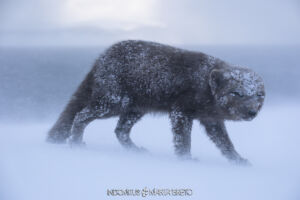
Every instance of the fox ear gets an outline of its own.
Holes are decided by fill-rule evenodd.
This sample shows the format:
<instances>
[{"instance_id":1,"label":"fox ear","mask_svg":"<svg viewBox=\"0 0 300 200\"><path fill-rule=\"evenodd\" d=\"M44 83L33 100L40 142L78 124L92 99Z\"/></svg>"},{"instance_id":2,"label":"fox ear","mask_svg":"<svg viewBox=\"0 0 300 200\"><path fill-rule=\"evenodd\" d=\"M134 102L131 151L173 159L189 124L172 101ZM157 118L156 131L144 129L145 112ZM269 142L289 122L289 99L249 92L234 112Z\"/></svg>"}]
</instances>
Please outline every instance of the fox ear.
<instances>
[{"instance_id":1,"label":"fox ear","mask_svg":"<svg viewBox=\"0 0 300 200\"><path fill-rule=\"evenodd\" d=\"M227 79L226 73L225 70L221 69L215 69L211 71L209 78L209 84L211 88L212 94L215 95L218 88L220 88L223 84L224 86L224 84Z\"/></svg>"}]
</instances>

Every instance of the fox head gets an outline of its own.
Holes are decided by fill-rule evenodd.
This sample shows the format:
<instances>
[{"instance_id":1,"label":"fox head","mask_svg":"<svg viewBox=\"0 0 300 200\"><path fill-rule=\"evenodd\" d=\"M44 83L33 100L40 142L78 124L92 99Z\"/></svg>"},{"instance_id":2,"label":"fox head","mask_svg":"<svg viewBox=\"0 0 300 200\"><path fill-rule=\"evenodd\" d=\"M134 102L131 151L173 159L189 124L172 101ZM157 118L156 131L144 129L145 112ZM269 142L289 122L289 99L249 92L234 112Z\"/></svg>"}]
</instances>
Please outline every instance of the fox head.
<instances>
[{"instance_id":1,"label":"fox head","mask_svg":"<svg viewBox=\"0 0 300 200\"><path fill-rule=\"evenodd\" d=\"M216 104L220 109L227 119L238 120L252 120L257 114L260 110L263 104L265 96L265 92L263 80L258 74L251 70L246 68L236 67L223 67L214 69L210 72L209 81L210 88Z\"/></svg>"}]
</instances>

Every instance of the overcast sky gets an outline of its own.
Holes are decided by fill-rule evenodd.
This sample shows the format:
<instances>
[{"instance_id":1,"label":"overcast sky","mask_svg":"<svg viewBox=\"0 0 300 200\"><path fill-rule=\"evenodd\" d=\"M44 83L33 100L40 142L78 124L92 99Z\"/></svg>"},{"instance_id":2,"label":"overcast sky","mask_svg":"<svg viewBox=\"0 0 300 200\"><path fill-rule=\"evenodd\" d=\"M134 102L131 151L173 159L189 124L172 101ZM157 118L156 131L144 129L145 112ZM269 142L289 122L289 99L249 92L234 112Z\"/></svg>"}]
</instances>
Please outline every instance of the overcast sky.
<instances>
[{"instance_id":1,"label":"overcast sky","mask_svg":"<svg viewBox=\"0 0 300 200\"><path fill-rule=\"evenodd\" d=\"M300 44L300 0L0 0L0 45L106 45L122 39L141 39L150 40L173 44L187 45L210 44Z\"/></svg>"}]
</instances>

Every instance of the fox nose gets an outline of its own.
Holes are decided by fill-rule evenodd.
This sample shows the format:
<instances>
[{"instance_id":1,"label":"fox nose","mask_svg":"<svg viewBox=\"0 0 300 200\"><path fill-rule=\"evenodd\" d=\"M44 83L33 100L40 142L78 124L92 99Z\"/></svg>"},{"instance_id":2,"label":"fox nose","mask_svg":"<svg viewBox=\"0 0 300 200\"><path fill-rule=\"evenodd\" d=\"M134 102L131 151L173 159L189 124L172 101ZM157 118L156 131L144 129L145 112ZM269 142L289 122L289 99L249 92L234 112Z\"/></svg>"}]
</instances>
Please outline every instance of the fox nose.
<instances>
[{"instance_id":1,"label":"fox nose","mask_svg":"<svg viewBox=\"0 0 300 200\"><path fill-rule=\"evenodd\" d=\"M249 110L251 111L248 111L248 115L251 117L252 117L256 116L257 112L253 110Z\"/></svg>"}]
</instances>

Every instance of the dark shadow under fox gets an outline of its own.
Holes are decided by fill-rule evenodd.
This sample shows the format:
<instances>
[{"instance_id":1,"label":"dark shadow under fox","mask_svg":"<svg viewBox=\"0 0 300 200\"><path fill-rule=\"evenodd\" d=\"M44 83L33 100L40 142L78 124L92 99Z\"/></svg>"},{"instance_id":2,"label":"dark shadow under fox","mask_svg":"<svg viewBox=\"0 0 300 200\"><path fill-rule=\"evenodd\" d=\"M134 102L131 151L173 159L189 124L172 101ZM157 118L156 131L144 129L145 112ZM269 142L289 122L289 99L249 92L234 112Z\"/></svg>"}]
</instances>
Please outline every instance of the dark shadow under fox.
<instances>
[{"instance_id":1,"label":"dark shadow under fox","mask_svg":"<svg viewBox=\"0 0 300 200\"><path fill-rule=\"evenodd\" d=\"M250 120L254 118L262 106L265 94L263 81L259 75L249 69L230 65L221 60L199 52L189 51L151 42L130 40L117 43L109 48L98 58L93 67L72 97L68 104L53 127L49 132L47 141L57 143L63 143L68 141L73 144L81 144L85 127L93 120L119 116L119 120L115 132L119 141L125 148L133 150L142 150L132 142L129 135L132 126L148 112L164 112L169 114L174 138L175 153L180 157L189 158L191 146L191 132L193 120L197 120L204 126L209 137L229 160L239 163L248 163L236 151L228 135L223 120Z\"/></svg>"}]
</instances>

